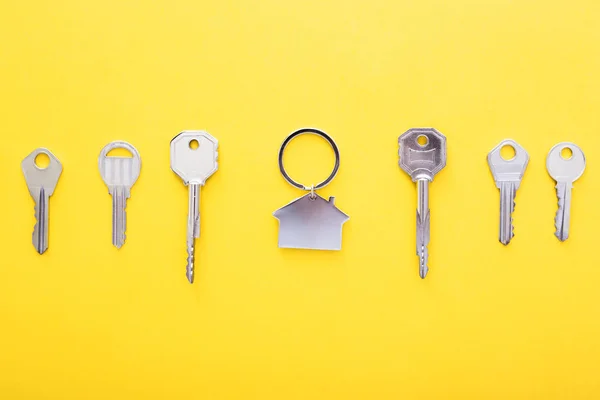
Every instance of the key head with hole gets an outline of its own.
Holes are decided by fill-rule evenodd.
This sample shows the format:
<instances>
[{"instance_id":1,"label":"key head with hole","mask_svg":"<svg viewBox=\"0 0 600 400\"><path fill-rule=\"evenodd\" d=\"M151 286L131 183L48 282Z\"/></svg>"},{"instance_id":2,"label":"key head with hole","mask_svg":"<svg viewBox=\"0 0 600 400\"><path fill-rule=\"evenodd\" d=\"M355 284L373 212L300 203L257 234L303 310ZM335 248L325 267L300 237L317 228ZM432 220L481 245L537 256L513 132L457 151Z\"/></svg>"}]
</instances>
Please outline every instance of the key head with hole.
<instances>
[{"instance_id":1,"label":"key head with hole","mask_svg":"<svg viewBox=\"0 0 600 400\"><path fill-rule=\"evenodd\" d=\"M174 138L171 142L171 169L184 181L185 185L194 184L204 185L207 179L218 170L218 165L217 161L218 155L218 141L206 131L183 131Z\"/></svg>"},{"instance_id":2,"label":"key head with hole","mask_svg":"<svg viewBox=\"0 0 600 400\"><path fill-rule=\"evenodd\" d=\"M99 169L103 180L107 186L111 189L116 186L122 186L130 189L135 183L140 176L141 166L141 159L139 153L135 147L128 143L123 141L116 141L109 144L102 149L99 158ZM115 149L125 149L131 153L132 157L108 156L108 153Z\"/></svg>"},{"instance_id":3,"label":"key head with hole","mask_svg":"<svg viewBox=\"0 0 600 400\"><path fill-rule=\"evenodd\" d=\"M412 128L399 137L399 165L406 173L410 175L413 181L424 179L431 181L436 174L445 167L447 154L446 151L446 139L444 135L432 128Z\"/></svg>"},{"instance_id":4,"label":"key head with hole","mask_svg":"<svg viewBox=\"0 0 600 400\"><path fill-rule=\"evenodd\" d=\"M548 172L553 179L558 182L568 182L572 183L581 177L585 170L586 165L586 161L584 153L575 143L564 142L556 145L551 149L548 155L546 164ZM563 158L562 151L568 148L572 154L570 158Z\"/></svg>"},{"instance_id":5,"label":"key head with hole","mask_svg":"<svg viewBox=\"0 0 600 400\"><path fill-rule=\"evenodd\" d=\"M48 196L52 195L62 172L62 165L58 159L46 148L40 148L35 150L22 161L22 170L30 192L32 196L36 197L36 193L43 187ZM36 165L36 157L41 154L45 154L49 159L49 164L46 168L41 168Z\"/></svg>"},{"instance_id":6,"label":"key head with hole","mask_svg":"<svg viewBox=\"0 0 600 400\"><path fill-rule=\"evenodd\" d=\"M517 189L524 174L529 161L529 156L525 149L512 139L506 139L499 143L488 155L488 163L496 184L499 189L502 182L515 182ZM506 146L513 147L515 154L513 158L506 160L501 156L501 149Z\"/></svg>"}]
</instances>

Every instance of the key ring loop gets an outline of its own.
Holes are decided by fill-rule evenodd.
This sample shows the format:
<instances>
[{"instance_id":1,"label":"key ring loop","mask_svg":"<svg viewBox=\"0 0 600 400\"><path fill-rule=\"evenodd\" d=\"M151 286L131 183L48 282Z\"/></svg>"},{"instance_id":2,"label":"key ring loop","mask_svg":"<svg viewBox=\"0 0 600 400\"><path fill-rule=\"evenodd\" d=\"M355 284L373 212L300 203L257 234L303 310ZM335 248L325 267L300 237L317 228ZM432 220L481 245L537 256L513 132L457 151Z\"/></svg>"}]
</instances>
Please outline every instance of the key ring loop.
<instances>
[{"instance_id":1,"label":"key ring loop","mask_svg":"<svg viewBox=\"0 0 600 400\"><path fill-rule=\"evenodd\" d=\"M321 130L314 128L302 128L293 132L285 139L280 148L278 157L279 167L281 173L288 183L297 188L308 191L312 193L316 190L324 187L330 183L336 175L338 171L340 163L340 156L338 147L331 137ZM305 186L293 180L286 172L283 162L283 155L286 147L292 139L303 134L313 134L324 138L329 143L333 150L335 155L335 165L329 177L322 182L316 185Z\"/></svg>"}]
</instances>

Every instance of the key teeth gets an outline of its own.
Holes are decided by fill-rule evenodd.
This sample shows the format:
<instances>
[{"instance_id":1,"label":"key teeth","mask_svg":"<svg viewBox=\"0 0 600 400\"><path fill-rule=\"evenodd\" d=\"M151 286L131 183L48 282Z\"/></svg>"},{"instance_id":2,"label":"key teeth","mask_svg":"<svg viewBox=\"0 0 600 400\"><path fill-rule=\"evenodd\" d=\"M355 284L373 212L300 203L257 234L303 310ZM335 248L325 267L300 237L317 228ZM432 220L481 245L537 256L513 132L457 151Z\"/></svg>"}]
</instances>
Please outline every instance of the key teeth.
<instances>
[{"instance_id":1,"label":"key teeth","mask_svg":"<svg viewBox=\"0 0 600 400\"><path fill-rule=\"evenodd\" d=\"M117 233L114 242L113 240L113 244L117 249L121 249L124 245L126 241L126 236L125 232L121 232L123 233Z\"/></svg>"},{"instance_id":2,"label":"key teeth","mask_svg":"<svg viewBox=\"0 0 600 400\"><path fill-rule=\"evenodd\" d=\"M39 236L38 232L40 228L39 225L40 223L38 214L38 204L37 201L34 207L34 212L35 222L32 234L32 242L36 250L39 254L43 254L40 251L38 238Z\"/></svg>"},{"instance_id":3,"label":"key teeth","mask_svg":"<svg viewBox=\"0 0 600 400\"><path fill-rule=\"evenodd\" d=\"M427 274L429 269L427 265L428 261L428 251L427 246L422 246L421 249L420 260L420 264L419 273L421 278L423 279L425 278Z\"/></svg>"},{"instance_id":4,"label":"key teeth","mask_svg":"<svg viewBox=\"0 0 600 400\"><path fill-rule=\"evenodd\" d=\"M47 249L44 245L43 242L42 233L41 235L42 230L38 216L37 206L36 208L35 206L35 211L36 221L32 234L32 239L36 252L41 255L44 254Z\"/></svg>"},{"instance_id":5,"label":"key teeth","mask_svg":"<svg viewBox=\"0 0 600 400\"><path fill-rule=\"evenodd\" d=\"M123 235L123 237L119 239L114 243L113 244L117 249L121 249L123 246L125 242L125 235Z\"/></svg>"},{"instance_id":6,"label":"key teeth","mask_svg":"<svg viewBox=\"0 0 600 400\"><path fill-rule=\"evenodd\" d=\"M555 217L555 236L561 241L565 241L564 234L563 224L564 206L565 199L564 198L564 193L561 189L559 185L557 185L556 190L558 201L558 208Z\"/></svg>"},{"instance_id":7,"label":"key teeth","mask_svg":"<svg viewBox=\"0 0 600 400\"><path fill-rule=\"evenodd\" d=\"M513 196L512 209L510 212L510 230L508 238L505 239L506 242L501 242L505 245L508 245L515 236L514 219L513 214L516 207L516 203Z\"/></svg>"},{"instance_id":8,"label":"key teeth","mask_svg":"<svg viewBox=\"0 0 600 400\"><path fill-rule=\"evenodd\" d=\"M117 234L115 242L113 243L114 245L117 249L121 249L124 245L127 237L124 229L126 228L124 226L122 231L118 233Z\"/></svg>"},{"instance_id":9,"label":"key teeth","mask_svg":"<svg viewBox=\"0 0 600 400\"><path fill-rule=\"evenodd\" d=\"M429 270L428 265L428 248L429 240L430 214L429 209L423 219L417 210L417 254L419 258L419 275L423 280L426 276Z\"/></svg>"},{"instance_id":10,"label":"key teeth","mask_svg":"<svg viewBox=\"0 0 600 400\"><path fill-rule=\"evenodd\" d=\"M512 210L510 214L510 237L509 242L515 236L514 231L514 219L513 214L516 207L516 202L515 198L516 194L516 189L513 193Z\"/></svg>"},{"instance_id":11,"label":"key teeth","mask_svg":"<svg viewBox=\"0 0 600 400\"><path fill-rule=\"evenodd\" d=\"M195 251L195 247L193 241L192 243L188 242L187 251L188 255L187 259L186 272L186 276L190 284L193 284L194 280L194 267Z\"/></svg>"}]
</instances>

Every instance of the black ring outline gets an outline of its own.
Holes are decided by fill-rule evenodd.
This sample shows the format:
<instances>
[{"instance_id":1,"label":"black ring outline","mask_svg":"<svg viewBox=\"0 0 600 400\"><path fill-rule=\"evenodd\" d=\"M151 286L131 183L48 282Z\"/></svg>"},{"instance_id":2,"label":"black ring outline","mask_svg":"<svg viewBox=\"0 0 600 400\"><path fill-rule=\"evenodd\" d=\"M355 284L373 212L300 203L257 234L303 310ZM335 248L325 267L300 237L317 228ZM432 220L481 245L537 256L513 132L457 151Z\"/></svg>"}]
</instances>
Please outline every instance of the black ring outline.
<instances>
[{"instance_id":1,"label":"black ring outline","mask_svg":"<svg viewBox=\"0 0 600 400\"><path fill-rule=\"evenodd\" d=\"M335 155L335 165L332 172L328 178L314 187L315 190L322 188L331 182L337 173L340 165L340 155L338 147L331 137L321 130L314 128L302 128L293 132L285 139L280 148L278 158L280 171L284 178L294 187L304 190L311 190L311 187L307 187L293 180L286 172L283 163L283 158L284 150L291 140L300 135L305 134L314 134L323 138L329 143L333 150Z\"/></svg>"}]
</instances>

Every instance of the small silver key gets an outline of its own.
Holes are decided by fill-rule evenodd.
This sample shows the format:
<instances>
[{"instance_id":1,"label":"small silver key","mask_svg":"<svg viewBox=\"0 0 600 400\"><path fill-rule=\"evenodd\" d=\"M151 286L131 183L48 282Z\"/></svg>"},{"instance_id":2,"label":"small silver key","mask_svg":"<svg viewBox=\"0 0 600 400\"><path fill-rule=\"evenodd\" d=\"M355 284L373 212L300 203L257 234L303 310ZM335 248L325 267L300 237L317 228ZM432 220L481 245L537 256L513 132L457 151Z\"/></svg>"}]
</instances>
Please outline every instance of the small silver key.
<instances>
[{"instance_id":1,"label":"small silver key","mask_svg":"<svg viewBox=\"0 0 600 400\"><path fill-rule=\"evenodd\" d=\"M569 238L570 219L571 197L572 188L575 181L581 177L585 170L586 165L586 161L584 153L577 145L567 142L556 144L549 152L546 163L548 172L553 179L557 182L556 189L558 200L558 208L555 219L555 235L560 241L564 241ZM563 150L570 150L571 156L566 158L563 154Z\"/></svg>"},{"instance_id":2,"label":"small silver key","mask_svg":"<svg viewBox=\"0 0 600 400\"><path fill-rule=\"evenodd\" d=\"M99 169L103 180L109 189L109 193L112 197L112 244L119 249L124 245L126 238L126 210L127 200L131 194L131 189L139 177L141 169L141 159L139 153L131 144L121 141L116 141L109 144L102 149L99 158ZM109 151L120 148L130 152L133 157L122 157L108 156Z\"/></svg>"},{"instance_id":3,"label":"small silver key","mask_svg":"<svg viewBox=\"0 0 600 400\"><path fill-rule=\"evenodd\" d=\"M186 275L189 282L193 284L194 278L195 239L200 237L200 190L208 178L218 170L217 157L218 140L205 131L183 131L171 141L171 168L183 181L188 188L189 192L187 235L187 248L188 256L186 270Z\"/></svg>"},{"instance_id":4,"label":"small silver key","mask_svg":"<svg viewBox=\"0 0 600 400\"><path fill-rule=\"evenodd\" d=\"M494 148L488 155L488 163L497 187L500 189L500 215L499 240L503 245L508 245L514 236L514 231L512 215L515 207L515 200L516 192L520 186L523 177L529 161L529 155L518 143L510 139L506 139ZM512 147L516 155L510 159L504 159L501 154L501 149L506 146Z\"/></svg>"},{"instance_id":5,"label":"small silver key","mask_svg":"<svg viewBox=\"0 0 600 400\"><path fill-rule=\"evenodd\" d=\"M418 205L416 217L416 251L419 258L419 273L421 278L425 278L428 272L428 246L430 238L429 182L433 181L435 175L445 167L447 157L445 136L433 128L412 128L399 137L399 166L417 183Z\"/></svg>"},{"instance_id":6,"label":"small silver key","mask_svg":"<svg viewBox=\"0 0 600 400\"><path fill-rule=\"evenodd\" d=\"M35 202L35 212L36 222L32 238L32 243L39 254L43 254L48 248L49 244L48 240L49 206L49 198L53 195L54 191L62 172L62 164L48 149L40 148L35 150L22 161L22 169L30 193ZM40 154L45 154L49 159L49 165L46 167L39 167L36 163L36 159Z\"/></svg>"}]
</instances>

